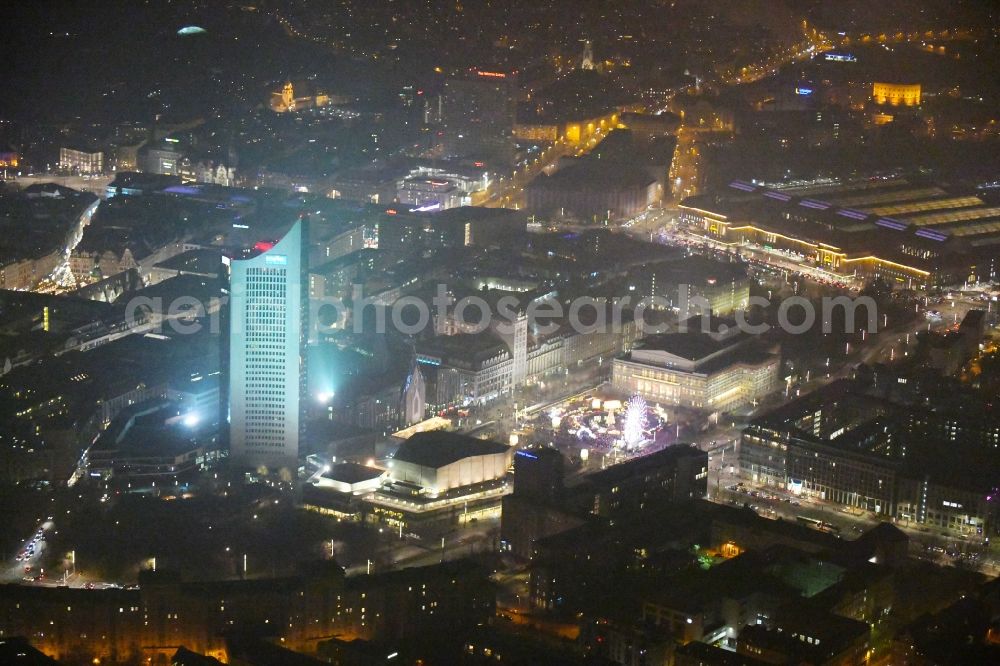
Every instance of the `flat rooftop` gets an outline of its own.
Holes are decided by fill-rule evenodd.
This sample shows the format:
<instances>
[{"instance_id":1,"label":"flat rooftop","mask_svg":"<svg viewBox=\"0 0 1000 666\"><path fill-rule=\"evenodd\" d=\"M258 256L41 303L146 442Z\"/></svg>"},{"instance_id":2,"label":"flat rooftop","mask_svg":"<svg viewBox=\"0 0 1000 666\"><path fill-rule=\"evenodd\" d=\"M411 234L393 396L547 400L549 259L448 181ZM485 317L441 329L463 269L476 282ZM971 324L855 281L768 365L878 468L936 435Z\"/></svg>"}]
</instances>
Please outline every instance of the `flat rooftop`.
<instances>
[{"instance_id":1,"label":"flat rooftop","mask_svg":"<svg viewBox=\"0 0 1000 666\"><path fill-rule=\"evenodd\" d=\"M222 262L221 249L191 249L156 264L155 268L207 275L217 275Z\"/></svg>"},{"instance_id":2,"label":"flat rooftop","mask_svg":"<svg viewBox=\"0 0 1000 666\"><path fill-rule=\"evenodd\" d=\"M385 473L385 470L352 462L336 463L331 466L329 471L324 472L321 476L331 480L349 484L354 484L379 478Z\"/></svg>"},{"instance_id":3,"label":"flat rooftop","mask_svg":"<svg viewBox=\"0 0 1000 666\"><path fill-rule=\"evenodd\" d=\"M509 353L505 344L490 331L485 331L478 333L451 335L440 335L418 343L417 350L418 356L442 356L445 363L456 360L475 363L486 359L498 354L505 354Z\"/></svg>"},{"instance_id":4,"label":"flat rooftop","mask_svg":"<svg viewBox=\"0 0 1000 666\"><path fill-rule=\"evenodd\" d=\"M700 332L691 332L681 333L673 333L652 335L642 339L637 348L638 350L661 351L692 361L696 361L712 355L732 346L732 341L718 341L708 334Z\"/></svg>"},{"instance_id":5,"label":"flat rooftop","mask_svg":"<svg viewBox=\"0 0 1000 666\"><path fill-rule=\"evenodd\" d=\"M648 455L636 458L589 475L584 477L584 483L594 486L605 487L611 487L627 479L639 477L648 470L671 464L685 458L701 458L707 460L707 454L691 445L677 444Z\"/></svg>"},{"instance_id":6,"label":"flat rooftop","mask_svg":"<svg viewBox=\"0 0 1000 666\"><path fill-rule=\"evenodd\" d=\"M620 190L632 187L647 187L657 181L646 170L636 167L622 168L620 163L605 166L596 161L576 163L558 170L550 176L543 173L538 176L527 185L525 189L552 189L575 190L597 187L616 190Z\"/></svg>"},{"instance_id":7,"label":"flat rooftop","mask_svg":"<svg viewBox=\"0 0 1000 666\"><path fill-rule=\"evenodd\" d=\"M797 217L805 216L839 233L856 233L876 231L891 235L916 236L932 244L945 242L953 238L966 239L972 242L1000 242L1000 207L990 205L983 198L968 192L951 192L937 184L913 183L901 177L846 183L833 182L799 186L769 186L743 181L730 181L726 192L713 201L711 197L694 197L685 201L687 205L727 215L747 206L753 208L765 204L771 211L776 207Z\"/></svg>"},{"instance_id":8,"label":"flat rooftop","mask_svg":"<svg viewBox=\"0 0 1000 666\"><path fill-rule=\"evenodd\" d=\"M456 433L441 431L430 431L415 434L401 444L394 457L398 461L407 462L426 467L440 468L465 458L503 453L510 449L507 445L498 442L480 439Z\"/></svg>"}]
</instances>

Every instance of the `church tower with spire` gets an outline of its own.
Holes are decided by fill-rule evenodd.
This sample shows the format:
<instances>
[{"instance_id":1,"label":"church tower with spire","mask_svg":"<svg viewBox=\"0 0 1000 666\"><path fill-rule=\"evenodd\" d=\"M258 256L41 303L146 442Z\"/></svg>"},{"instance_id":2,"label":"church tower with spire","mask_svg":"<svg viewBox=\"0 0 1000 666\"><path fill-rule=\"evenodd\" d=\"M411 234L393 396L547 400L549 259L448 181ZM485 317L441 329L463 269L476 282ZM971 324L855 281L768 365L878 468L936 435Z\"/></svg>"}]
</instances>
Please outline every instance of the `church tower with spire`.
<instances>
[{"instance_id":1,"label":"church tower with spire","mask_svg":"<svg viewBox=\"0 0 1000 666\"><path fill-rule=\"evenodd\" d=\"M581 65L581 69L586 70L591 70L595 69L593 52L592 41L588 39L584 41L584 47Z\"/></svg>"},{"instance_id":2,"label":"church tower with spire","mask_svg":"<svg viewBox=\"0 0 1000 666\"><path fill-rule=\"evenodd\" d=\"M426 384L414 351L412 355L411 365L401 392L401 412L405 428L424 420L426 411Z\"/></svg>"}]
</instances>

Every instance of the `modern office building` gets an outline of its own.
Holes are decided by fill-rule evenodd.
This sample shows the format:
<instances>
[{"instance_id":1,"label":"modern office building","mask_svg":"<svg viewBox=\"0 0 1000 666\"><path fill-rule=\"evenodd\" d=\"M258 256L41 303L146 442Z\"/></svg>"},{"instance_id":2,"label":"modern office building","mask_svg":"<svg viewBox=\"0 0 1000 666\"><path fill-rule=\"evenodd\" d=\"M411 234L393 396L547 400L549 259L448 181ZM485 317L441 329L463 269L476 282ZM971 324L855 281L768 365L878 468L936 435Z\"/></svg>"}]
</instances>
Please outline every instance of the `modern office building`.
<instances>
[{"instance_id":1,"label":"modern office building","mask_svg":"<svg viewBox=\"0 0 1000 666\"><path fill-rule=\"evenodd\" d=\"M530 497L540 501L557 501L563 494L565 458L556 448L538 448L516 452L513 465L515 477L514 492L520 496Z\"/></svg>"},{"instance_id":2,"label":"modern office building","mask_svg":"<svg viewBox=\"0 0 1000 666\"><path fill-rule=\"evenodd\" d=\"M302 399L305 392L305 337L307 333L308 303L306 273L307 223L300 219L274 247L250 258L231 262L229 381L230 448L232 457L240 464L274 466L294 465L297 459L299 440L304 425Z\"/></svg>"},{"instance_id":3,"label":"modern office building","mask_svg":"<svg viewBox=\"0 0 1000 666\"><path fill-rule=\"evenodd\" d=\"M703 498L707 492L708 476L708 454L692 445L676 444L651 454L635 458L584 477L580 483L568 490L570 504L585 509L593 515L613 518L617 516L634 515L647 506Z\"/></svg>"},{"instance_id":4,"label":"modern office building","mask_svg":"<svg viewBox=\"0 0 1000 666\"><path fill-rule=\"evenodd\" d=\"M410 179L415 178L427 178L447 180L454 184L457 189L467 196L483 192L490 186L491 182L489 170L483 165L478 166L446 161L421 162L416 163L410 168L405 177Z\"/></svg>"},{"instance_id":5,"label":"modern office building","mask_svg":"<svg viewBox=\"0 0 1000 666\"><path fill-rule=\"evenodd\" d=\"M152 174L180 176L181 162L184 157L184 153L180 147L178 141L172 138L168 138L161 141L143 146L138 153L138 157L144 172Z\"/></svg>"},{"instance_id":6,"label":"modern office building","mask_svg":"<svg viewBox=\"0 0 1000 666\"><path fill-rule=\"evenodd\" d=\"M452 181L441 178L431 178L411 177L400 181L397 188L397 196L399 203L413 207L417 211L427 211L449 209L471 204L471 199L456 186Z\"/></svg>"},{"instance_id":7,"label":"modern office building","mask_svg":"<svg viewBox=\"0 0 1000 666\"><path fill-rule=\"evenodd\" d=\"M509 209L466 206L439 211L410 211L400 203L391 207L380 210L376 224L377 249L400 254L406 254L422 249L439 249L443 247L488 246L515 242L527 233L527 214Z\"/></svg>"},{"instance_id":8,"label":"modern office building","mask_svg":"<svg viewBox=\"0 0 1000 666\"><path fill-rule=\"evenodd\" d=\"M496 160L499 164L512 161L514 145L513 130L515 119L517 87L517 71L496 71L474 68L445 82L442 104L443 137L446 153L452 156Z\"/></svg>"},{"instance_id":9,"label":"modern office building","mask_svg":"<svg viewBox=\"0 0 1000 666\"><path fill-rule=\"evenodd\" d=\"M998 428L995 418L963 404L964 409L945 405L907 406L867 393L862 385L843 379L753 420L743 433L739 453L741 474L753 484L777 487L792 493L870 512L908 524L922 525L964 534L985 535L995 531L998 507L993 491L998 467L994 452Z\"/></svg>"},{"instance_id":10,"label":"modern office building","mask_svg":"<svg viewBox=\"0 0 1000 666\"><path fill-rule=\"evenodd\" d=\"M217 446L218 440L217 405L200 411L176 401L154 398L127 406L101 434L87 452L85 460L88 472L94 476L126 478L139 483L142 479L168 481L187 478L217 463L221 456Z\"/></svg>"},{"instance_id":11,"label":"modern office building","mask_svg":"<svg viewBox=\"0 0 1000 666\"><path fill-rule=\"evenodd\" d=\"M541 447L516 451L513 459L514 477L514 491L503 499L501 522L501 551L526 561L532 558L537 540L572 529L586 522L587 518L573 506L565 501L566 490L564 486L564 459L561 453L553 448Z\"/></svg>"},{"instance_id":12,"label":"modern office building","mask_svg":"<svg viewBox=\"0 0 1000 666\"><path fill-rule=\"evenodd\" d=\"M727 316L747 308L750 294L750 281L744 264L719 262L702 256L694 255L680 259L644 265L632 273L633 284L639 292L649 294L652 309L666 309L674 311L680 319L709 314Z\"/></svg>"}]
</instances>

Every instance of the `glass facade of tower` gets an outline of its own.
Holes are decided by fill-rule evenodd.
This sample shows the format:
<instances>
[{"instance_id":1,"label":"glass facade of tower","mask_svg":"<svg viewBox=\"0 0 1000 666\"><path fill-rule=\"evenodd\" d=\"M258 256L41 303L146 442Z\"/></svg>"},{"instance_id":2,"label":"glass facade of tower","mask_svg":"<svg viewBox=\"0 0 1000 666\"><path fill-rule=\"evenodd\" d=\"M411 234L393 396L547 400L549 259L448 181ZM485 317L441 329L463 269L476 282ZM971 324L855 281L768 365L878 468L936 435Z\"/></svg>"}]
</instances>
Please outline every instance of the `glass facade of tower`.
<instances>
[{"instance_id":1,"label":"glass facade of tower","mask_svg":"<svg viewBox=\"0 0 1000 666\"><path fill-rule=\"evenodd\" d=\"M302 427L305 371L305 342L307 318L307 287L306 272L307 230L305 221L299 221L270 249L250 259L233 261L231 267L229 376L230 438L231 455L239 463L250 465L287 466L295 464Z\"/></svg>"}]
</instances>

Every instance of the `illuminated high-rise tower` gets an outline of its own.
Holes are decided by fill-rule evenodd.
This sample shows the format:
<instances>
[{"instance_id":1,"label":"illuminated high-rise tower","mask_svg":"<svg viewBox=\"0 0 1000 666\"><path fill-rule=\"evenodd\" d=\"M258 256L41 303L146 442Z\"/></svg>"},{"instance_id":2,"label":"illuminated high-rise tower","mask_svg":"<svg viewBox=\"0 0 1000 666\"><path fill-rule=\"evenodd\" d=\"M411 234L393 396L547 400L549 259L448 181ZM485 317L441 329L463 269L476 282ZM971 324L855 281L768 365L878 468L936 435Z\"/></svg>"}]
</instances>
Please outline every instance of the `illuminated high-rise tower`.
<instances>
[{"instance_id":1,"label":"illuminated high-rise tower","mask_svg":"<svg viewBox=\"0 0 1000 666\"><path fill-rule=\"evenodd\" d=\"M230 452L237 464L267 467L271 469L294 468L298 455L299 440L304 424L302 407L305 390L305 344L308 318L307 243L307 222L301 219L271 248L249 259L232 261L230 286L229 388Z\"/></svg>"},{"instance_id":2,"label":"illuminated high-rise tower","mask_svg":"<svg viewBox=\"0 0 1000 666\"><path fill-rule=\"evenodd\" d=\"M474 158L478 160L496 160L496 165L507 165L513 161L514 151L513 131L518 90L518 75L516 70L495 70L471 69L458 76L447 79L444 85L441 120L443 127L443 142L446 153L453 156Z\"/></svg>"}]
</instances>

